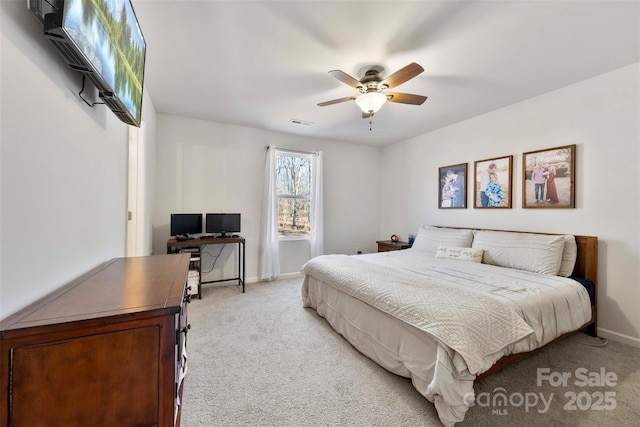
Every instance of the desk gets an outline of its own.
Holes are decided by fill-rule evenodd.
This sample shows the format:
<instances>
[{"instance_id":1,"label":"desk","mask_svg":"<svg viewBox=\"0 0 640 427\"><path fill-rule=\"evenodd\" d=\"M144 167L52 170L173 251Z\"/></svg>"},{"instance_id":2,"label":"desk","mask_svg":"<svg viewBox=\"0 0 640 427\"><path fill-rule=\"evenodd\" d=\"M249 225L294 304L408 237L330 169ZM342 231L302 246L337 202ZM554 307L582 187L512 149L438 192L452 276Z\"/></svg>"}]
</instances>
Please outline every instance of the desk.
<instances>
[{"instance_id":1,"label":"desk","mask_svg":"<svg viewBox=\"0 0 640 427\"><path fill-rule=\"evenodd\" d=\"M236 243L238 246L238 270L237 277L225 279L202 282L200 283L214 283L238 280L238 285L242 285L242 292L245 293L245 240L242 236L234 237L207 237L190 239L182 241L178 241L174 238L167 240L167 253L169 254L186 247L199 247L201 253L204 246L212 244L219 244Z\"/></svg>"}]
</instances>

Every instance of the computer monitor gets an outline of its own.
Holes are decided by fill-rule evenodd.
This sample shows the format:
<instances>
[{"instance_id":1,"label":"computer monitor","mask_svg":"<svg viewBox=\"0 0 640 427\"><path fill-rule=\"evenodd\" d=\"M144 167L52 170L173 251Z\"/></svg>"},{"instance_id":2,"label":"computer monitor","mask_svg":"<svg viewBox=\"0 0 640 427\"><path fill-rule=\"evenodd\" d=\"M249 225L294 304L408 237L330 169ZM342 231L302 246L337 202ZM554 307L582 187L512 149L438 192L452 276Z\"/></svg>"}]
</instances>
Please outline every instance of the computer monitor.
<instances>
[{"instance_id":1,"label":"computer monitor","mask_svg":"<svg viewBox=\"0 0 640 427\"><path fill-rule=\"evenodd\" d=\"M171 214L170 232L172 236L187 236L202 233L203 225L202 220L203 215L200 213L196 214L188 213L182 213L178 214Z\"/></svg>"},{"instance_id":2,"label":"computer monitor","mask_svg":"<svg viewBox=\"0 0 640 427\"><path fill-rule=\"evenodd\" d=\"M241 230L241 213L206 213L206 233L220 234L223 238L228 233L239 233Z\"/></svg>"}]
</instances>

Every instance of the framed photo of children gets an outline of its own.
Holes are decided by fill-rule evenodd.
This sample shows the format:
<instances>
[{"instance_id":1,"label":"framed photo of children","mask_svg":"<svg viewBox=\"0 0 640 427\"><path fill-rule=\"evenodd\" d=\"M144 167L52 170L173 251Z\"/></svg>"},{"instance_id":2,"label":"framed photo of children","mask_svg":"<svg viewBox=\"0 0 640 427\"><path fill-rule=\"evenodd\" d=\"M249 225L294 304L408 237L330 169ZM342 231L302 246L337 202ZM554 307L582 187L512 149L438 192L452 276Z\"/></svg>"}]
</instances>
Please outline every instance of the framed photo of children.
<instances>
[{"instance_id":1,"label":"framed photo of children","mask_svg":"<svg viewBox=\"0 0 640 427\"><path fill-rule=\"evenodd\" d=\"M513 155L503 157L484 160L476 161L474 167L474 208L511 208L512 193L511 189L512 179L512 169Z\"/></svg>"},{"instance_id":2,"label":"framed photo of children","mask_svg":"<svg viewBox=\"0 0 640 427\"><path fill-rule=\"evenodd\" d=\"M467 208L466 180L467 174L467 163L460 164L442 167L439 168L438 177L439 188L438 193L438 208Z\"/></svg>"},{"instance_id":3,"label":"framed photo of children","mask_svg":"<svg viewBox=\"0 0 640 427\"><path fill-rule=\"evenodd\" d=\"M523 153L523 208L575 208L575 154L576 148L575 144L525 153Z\"/></svg>"}]
</instances>

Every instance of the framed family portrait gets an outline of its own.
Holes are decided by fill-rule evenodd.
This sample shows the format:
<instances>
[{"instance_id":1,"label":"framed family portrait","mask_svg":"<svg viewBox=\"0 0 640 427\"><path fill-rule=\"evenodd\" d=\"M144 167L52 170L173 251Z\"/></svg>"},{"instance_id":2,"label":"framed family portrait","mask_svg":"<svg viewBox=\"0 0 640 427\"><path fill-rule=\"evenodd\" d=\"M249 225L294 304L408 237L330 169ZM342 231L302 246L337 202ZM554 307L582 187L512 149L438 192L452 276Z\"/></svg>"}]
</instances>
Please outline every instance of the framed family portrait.
<instances>
[{"instance_id":1,"label":"framed family portrait","mask_svg":"<svg viewBox=\"0 0 640 427\"><path fill-rule=\"evenodd\" d=\"M523 154L523 208L575 208L575 154L576 144L529 152Z\"/></svg>"},{"instance_id":2,"label":"framed family portrait","mask_svg":"<svg viewBox=\"0 0 640 427\"><path fill-rule=\"evenodd\" d=\"M511 208L512 194L512 170L513 156L510 155L502 157L476 161L474 165L474 208Z\"/></svg>"},{"instance_id":3,"label":"framed family portrait","mask_svg":"<svg viewBox=\"0 0 640 427\"><path fill-rule=\"evenodd\" d=\"M467 163L448 166L440 167L438 173L439 190L438 193L438 208L467 208L466 202L467 198L466 187L467 167Z\"/></svg>"}]
</instances>

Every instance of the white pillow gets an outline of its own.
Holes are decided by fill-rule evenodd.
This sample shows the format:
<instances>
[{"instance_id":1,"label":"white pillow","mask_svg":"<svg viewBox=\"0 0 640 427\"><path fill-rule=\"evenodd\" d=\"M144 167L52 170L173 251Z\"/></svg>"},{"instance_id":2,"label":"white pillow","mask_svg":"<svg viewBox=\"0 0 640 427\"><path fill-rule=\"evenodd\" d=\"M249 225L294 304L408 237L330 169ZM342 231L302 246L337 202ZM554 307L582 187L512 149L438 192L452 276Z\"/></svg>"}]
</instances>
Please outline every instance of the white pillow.
<instances>
[{"instance_id":1,"label":"white pillow","mask_svg":"<svg viewBox=\"0 0 640 427\"><path fill-rule=\"evenodd\" d=\"M469 229L462 229L442 228L427 226L423 226L418 231L412 247L414 249L426 252L435 255L440 245L443 244L451 246L464 247L469 248L473 239L473 231Z\"/></svg>"},{"instance_id":2,"label":"white pillow","mask_svg":"<svg viewBox=\"0 0 640 427\"><path fill-rule=\"evenodd\" d=\"M563 236L526 233L506 232L482 230L475 230L472 247L484 249L483 262L487 264L528 271L536 273L556 275L559 270L565 241Z\"/></svg>"},{"instance_id":3,"label":"white pillow","mask_svg":"<svg viewBox=\"0 0 640 427\"><path fill-rule=\"evenodd\" d=\"M451 259L462 261L468 261L472 262L481 263L482 261L484 251L481 249L477 249L460 247L448 246L441 244L436 254L436 258Z\"/></svg>"},{"instance_id":4,"label":"white pillow","mask_svg":"<svg viewBox=\"0 0 640 427\"><path fill-rule=\"evenodd\" d=\"M577 244L573 235L564 235L564 247L560 267L557 276L568 277L573 273L577 257Z\"/></svg>"}]
</instances>

